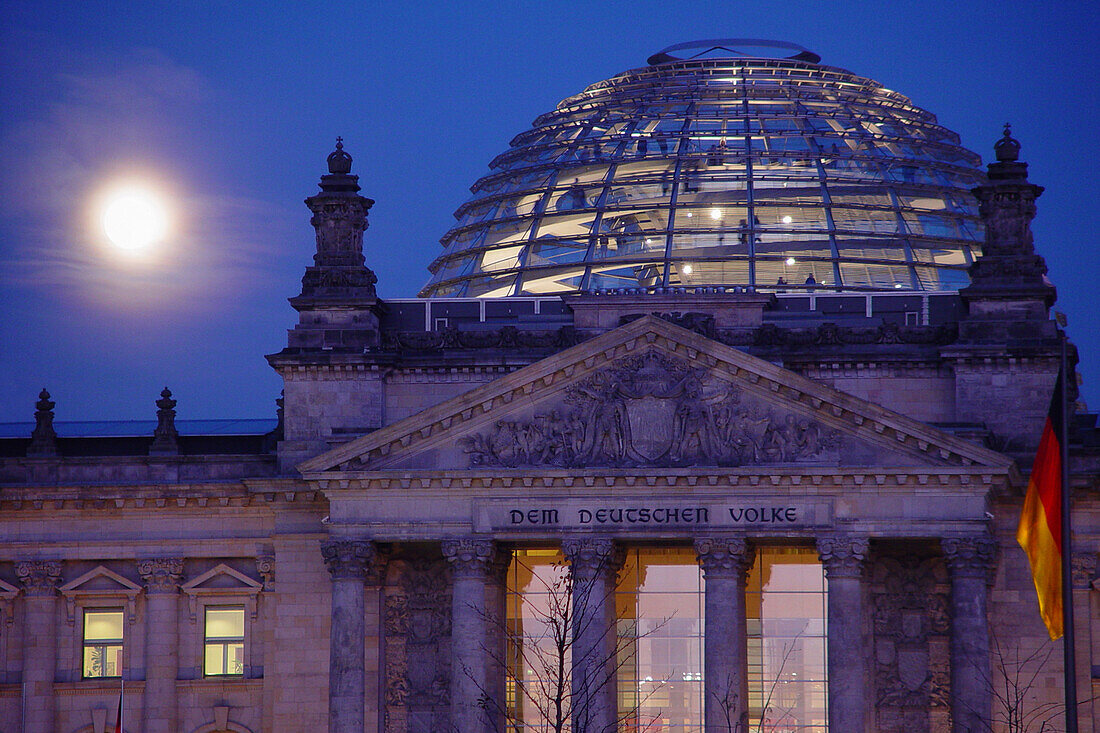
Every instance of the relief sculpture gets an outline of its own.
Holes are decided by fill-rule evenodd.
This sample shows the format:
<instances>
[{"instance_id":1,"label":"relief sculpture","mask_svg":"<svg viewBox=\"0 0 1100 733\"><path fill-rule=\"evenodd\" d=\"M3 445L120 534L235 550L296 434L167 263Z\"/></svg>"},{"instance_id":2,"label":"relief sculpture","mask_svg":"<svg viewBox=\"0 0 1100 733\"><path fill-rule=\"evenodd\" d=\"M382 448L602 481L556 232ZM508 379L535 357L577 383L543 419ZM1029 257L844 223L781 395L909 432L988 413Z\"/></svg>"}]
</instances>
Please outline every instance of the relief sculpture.
<instances>
[{"instance_id":1,"label":"relief sculpture","mask_svg":"<svg viewBox=\"0 0 1100 733\"><path fill-rule=\"evenodd\" d=\"M739 389L709 377L708 372L654 352L625 359L614 369L598 372L567 389L564 404L539 412L528 420L499 420L490 432L475 434L460 441L473 466L551 466L572 467L593 465L630 467L711 465L730 466L824 460L824 454L838 447L839 435L814 421L791 414L779 416L768 409L743 403Z\"/></svg>"}]
</instances>

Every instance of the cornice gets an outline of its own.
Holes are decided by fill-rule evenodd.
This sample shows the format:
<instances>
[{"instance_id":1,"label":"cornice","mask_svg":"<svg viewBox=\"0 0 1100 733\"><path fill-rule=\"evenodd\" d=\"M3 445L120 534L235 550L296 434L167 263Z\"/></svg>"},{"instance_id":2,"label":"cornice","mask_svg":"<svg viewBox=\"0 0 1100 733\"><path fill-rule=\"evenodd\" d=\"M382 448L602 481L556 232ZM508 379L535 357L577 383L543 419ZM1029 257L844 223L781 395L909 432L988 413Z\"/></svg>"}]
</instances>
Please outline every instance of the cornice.
<instances>
[{"instance_id":1,"label":"cornice","mask_svg":"<svg viewBox=\"0 0 1100 733\"><path fill-rule=\"evenodd\" d=\"M120 510L125 509L204 509L230 507L237 508L261 508L276 504L306 504L325 500L314 488L298 479L258 479L222 484L167 484L120 486L116 485L34 486L7 486L0 490L0 511Z\"/></svg>"},{"instance_id":2,"label":"cornice","mask_svg":"<svg viewBox=\"0 0 1100 733\"><path fill-rule=\"evenodd\" d=\"M524 491L531 489L681 489L685 490L742 488L839 490L847 488L904 489L910 488L984 490L1000 490L1020 483L1020 475L1014 465L1003 467L937 467L922 469L910 467L837 468L833 467L809 468L805 467L717 469L563 469L532 471L522 474L503 470L327 472L305 476L308 483L331 498L342 491L438 492L471 490Z\"/></svg>"}]
</instances>

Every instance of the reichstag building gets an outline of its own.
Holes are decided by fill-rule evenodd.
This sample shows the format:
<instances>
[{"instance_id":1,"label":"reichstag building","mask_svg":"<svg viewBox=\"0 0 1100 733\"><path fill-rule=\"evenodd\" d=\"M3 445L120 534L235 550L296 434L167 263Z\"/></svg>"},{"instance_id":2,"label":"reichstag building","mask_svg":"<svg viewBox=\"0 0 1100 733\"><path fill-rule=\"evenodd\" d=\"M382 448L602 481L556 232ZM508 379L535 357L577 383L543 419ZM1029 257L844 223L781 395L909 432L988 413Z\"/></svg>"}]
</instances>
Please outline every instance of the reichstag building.
<instances>
[{"instance_id":1,"label":"reichstag building","mask_svg":"<svg viewBox=\"0 0 1100 733\"><path fill-rule=\"evenodd\" d=\"M2 428L0 455L0 731L99 733L113 729L121 686L125 685L124 730L138 732L623 733L1004 731L1012 714L1062 728L1062 649L1044 630L1016 524L1060 363L1063 332L1050 314L1057 295L1030 235L1039 194L1010 130L990 130L989 165L910 99L788 43L730 40L680 44L556 104L495 159L460 209L418 298L380 299L364 243L374 183L359 180L340 141L308 205L317 249L290 304L299 316L282 351L265 357L285 382L276 420L176 421L175 401L165 389L151 423L66 423L47 392L27 398L28 423ZM1072 417L1073 589L1081 731L1096 732L1100 702L1100 437L1093 414Z\"/></svg>"}]
</instances>

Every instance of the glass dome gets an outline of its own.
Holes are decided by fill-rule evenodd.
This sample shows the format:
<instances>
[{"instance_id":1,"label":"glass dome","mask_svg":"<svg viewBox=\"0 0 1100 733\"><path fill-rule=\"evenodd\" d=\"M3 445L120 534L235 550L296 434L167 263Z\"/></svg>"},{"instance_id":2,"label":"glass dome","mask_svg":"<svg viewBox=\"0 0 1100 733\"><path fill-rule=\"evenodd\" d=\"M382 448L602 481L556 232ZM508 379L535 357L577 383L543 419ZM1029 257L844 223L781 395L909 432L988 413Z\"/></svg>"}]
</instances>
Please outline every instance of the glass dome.
<instances>
[{"instance_id":1,"label":"glass dome","mask_svg":"<svg viewBox=\"0 0 1100 733\"><path fill-rule=\"evenodd\" d=\"M440 240L445 250L429 267L432 276L421 297L482 297L560 294L596 289L680 287L750 287L759 290L955 290L968 284L966 269L978 254L982 233L971 188L984 182L979 156L959 146L959 137L902 95L848 71L817 64L819 56L792 44L766 41L722 40L675 45L649 58L649 65L592 85L540 117L490 164L494 171L471 186L473 197L456 211L457 225Z\"/></svg>"}]
</instances>

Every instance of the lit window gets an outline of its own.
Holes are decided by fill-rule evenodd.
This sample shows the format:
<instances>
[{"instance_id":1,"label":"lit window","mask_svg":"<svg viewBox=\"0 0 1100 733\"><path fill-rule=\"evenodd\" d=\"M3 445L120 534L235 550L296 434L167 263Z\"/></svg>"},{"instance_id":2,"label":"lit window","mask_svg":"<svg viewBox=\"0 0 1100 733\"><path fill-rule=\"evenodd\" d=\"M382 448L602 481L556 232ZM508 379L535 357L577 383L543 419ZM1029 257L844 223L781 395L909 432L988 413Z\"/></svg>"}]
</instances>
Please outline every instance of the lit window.
<instances>
[{"instance_id":1,"label":"lit window","mask_svg":"<svg viewBox=\"0 0 1100 733\"><path fill-rule=\"evenodd\" d=\"M96 678L119 677L121 670L121 659L123 644L123 611L119 609L88 609L84 611L83 636L83 678Z\"/></svg>"},{"instance_id":2,"label":"lit window","mask_svg":"<svg viewBox=\"0 0 1100 733\"><path fill-rule=\"evenodd\" d=\"M244 675L244 607L222 607L212 606L205 609L204 639L204 676L232 675Z\"/></svg>"}]
</instances>

